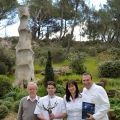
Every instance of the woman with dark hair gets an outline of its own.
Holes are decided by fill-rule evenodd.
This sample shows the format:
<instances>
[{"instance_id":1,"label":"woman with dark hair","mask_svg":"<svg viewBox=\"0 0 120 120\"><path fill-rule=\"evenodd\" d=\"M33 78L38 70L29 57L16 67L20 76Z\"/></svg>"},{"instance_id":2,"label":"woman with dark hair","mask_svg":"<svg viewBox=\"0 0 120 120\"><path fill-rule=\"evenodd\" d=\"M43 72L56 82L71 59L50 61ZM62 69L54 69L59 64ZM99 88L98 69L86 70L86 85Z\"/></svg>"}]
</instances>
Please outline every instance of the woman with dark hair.
<instances>
[{"instance_id":1,"label":"woman with dark hair","mask_svg":"<svg viewBox=\"0 0 120 120\"><path fill-rule=\"evenodd\" d=\"M73 80L71 80L67 82L66 87L66 96L65 94L64 99L66 107L67 115L67 120L82 120L82 116L81 118L82 114L82 96L79 92L77 82Z\"/></svg>"}]
</instances>

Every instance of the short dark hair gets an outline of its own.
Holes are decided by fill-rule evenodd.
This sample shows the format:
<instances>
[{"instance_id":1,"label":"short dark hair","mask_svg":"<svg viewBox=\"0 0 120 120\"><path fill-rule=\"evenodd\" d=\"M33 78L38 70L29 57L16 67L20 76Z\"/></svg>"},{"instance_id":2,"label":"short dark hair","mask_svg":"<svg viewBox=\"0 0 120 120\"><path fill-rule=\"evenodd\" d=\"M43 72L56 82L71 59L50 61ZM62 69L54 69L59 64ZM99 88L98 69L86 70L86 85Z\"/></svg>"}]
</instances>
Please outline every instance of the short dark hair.
<instances>
[{"instance_id":1,"label":"short dark hair","mask_svg":"<svg viewBox=\"0 0 120 120\"><path fill-rule=\"evenodd\" d=\"M56 89L56 85L54 81L48 81L47 84L47 86L50 85L54 86Z\"/></svg>"},{"instance_id":2,"label":"short dark hair","mask_svg":"<svg viewBox=\"0 0 120 120\"><path fill-rule=\"evenodd\" d=\"M83 76L89 75L91 78L92 81L92 75L89 73L83 73Z\"/></svg>"},{"instance_id":3,"label":"short dark hair","mask_svg":"<svg viewBox=\"0 0 120 120\"><path fill-rule=\"evenodd\" d=\"M76 89L76 93L75 98L78 98L79 94L78 86L76 81L75 80L71 80L67 82L66 87L66 101L68 102L72 101L70 99L71 95L70 90L69 92L68 87L71 85L69 84L73 84L74 85Z\"/></svg>"}]
</instances>

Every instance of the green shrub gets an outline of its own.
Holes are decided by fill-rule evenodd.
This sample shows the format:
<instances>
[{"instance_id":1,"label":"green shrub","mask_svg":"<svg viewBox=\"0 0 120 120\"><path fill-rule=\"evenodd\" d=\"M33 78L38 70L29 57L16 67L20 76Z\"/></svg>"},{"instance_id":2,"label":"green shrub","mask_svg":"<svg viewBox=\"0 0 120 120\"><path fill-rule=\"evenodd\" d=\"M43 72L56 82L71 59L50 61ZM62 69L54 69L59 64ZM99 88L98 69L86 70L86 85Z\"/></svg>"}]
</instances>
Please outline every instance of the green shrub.
<instances>
[{"instance_id":1,"label":"green shrub","mask_svg":"<svg viewBox=\"0 0 120 120\"><path fill-rule=\"evenodd\" d=\"M12 87L12 85L9 80L0 80L0 97L2 97L9 92L9 91Z\"/></svg>"},{"instance_id":2,"label":"green shrub","mask_svg":"<svg viewBox=\"0 0 120 120\"><path fill-rule=\"evenodd\" d=\"M88 54L91 56L96 56L97 54L97 49L94 47L90 47L88 51Z\"/></svg>"},{"instance_id":3,"label":"green shrub","mask_svg":"<svg viewBox=\"0 0 120 120\"><path fill-rule=\"evenodd\" d=\"M85 72L86 70L85 66L84 65L81 61L81 60L77 58L73 60L72 60L70 64L70 68L71 67L73 72L77 74L81 74Z\"/></svg>"},{"instance_id":4,"label":"green shrub","mask_svg":"<svg viewBox=\"0 0 120 120\"><path fill-rule=\"evenodd\" d=\"M6 74L7 73L7 69L8 69L4 62L0 62L0 74Z\"/></svg>"},{"instance_id":5,"label":"green shrub","mask_svg":"<svg viewBox=\"0 0 120 120\"><path fill-rule=\"evenodd\" d=\"M63 81L61 80L56 80L56 84L63 85Z\"/></svg>"},{"instance_id":6,"label":"green shrub","mask_svg":"<svg viewBox=\"0 0 120 120\"><path fill-rule=\"evenodd\" d=\"M11 91L4 96L6 97L9 98L7 97L12 97L14 101L16 99L17 93L15 91Z\"/></svg>"},{"instance_id":7,"label":"green shrub","mask_svg":"<svg viewBox=\"0 0 120 120\"><path fill-rule=\"evenodd\" d=\"M9 110L8 109L5 105L0 105L0 119L5 118L8 114Z\"/></svg>"},{"instance_id":8,"label":"green shrub","mask_svg":"<svg viewBox=\"0 0 120 120\"><path fill-rule=\"evenodd\" d=\"M13 107L13 111L17 113L19 108L20 100L19 100L15 102L14 101Z\"/></svg>"},{"instance_id":9,"label":"green shrub","mask_svg":"<svg viewBox=\"0 0 120 120\"><path fill-rule=\"evenodd\" d=\"M102 77L120 77L120 61L110 61L102 63L99 67L99 75Z\"/></svg>"},{"instance_id":10,"label":"green shrub","mask_svg":"<svg viewBox=\"0 0 120 120\"><path fill-rule=\"evenodd\" d=\"M27 92L23 90L21 90L21 91L17 93L16 100L19 100L24 97L27 96Z\"/></svg>"},{"instance_id":11,"label":"green shrub","mask_svg":"<svg viewBox=\"0 0 120 120\"><path fill-rule=\"evenodd\" d=\"M120 120L120 106L118 107L117 105L114 109L115 113L115 117L116 119L114 120Z\"/></svg>"},{"instance_id":12,"label":"green shrub","mask_svg":"<svg viewBox=\"0 0 120 120\"><path fill-rule=\"evenodd\" d=\"M83 63L84 63L86 55L84 52L80 52L82 53L70 53L69 57L68 57L70 61L70 65L69 65L71 69L72 67L72 71L77 74L81 74L85 72L86 70L86 69Z\"/></svg>"},{"instance_id":13,"label":"green shrub","mask_svg":"<svg viewBox=\"0 0 120 120\"><path fill-rule=\"evenodd\" d=\"M47 94L46 87L45 89L44 85L40 85L42 86L38 86L38 92L37 92L39 96L45 96Z\"/></svg>"},{"instance_id":14,"label":"green shrub","mask_svg":"<svg viewBox=\"0 0 120 120\"><path fill-rule=\"evenodd\" d=\"M44 56L41 56L38 60L37 64L38 62L39 64L40 65L45 65L45 64L47 60Z\"/></svg>"},{"instance_id":15,"label":"green shrub","mask_svg":"<svg viewBox=\"0 0 120 120\"><path fill-rule=\"evenodd\" d=\"M3 103L6 107L7 106L8 109L11 109L12 107L12 102L8 101L4 101Z\"/></svg>"},{"instance_id":16,"label":"green shrub","mask_svg":"<svg viewBox=\"0 0 120 120\"><path fill-rule=\"evenodd\" d=\"M58 94L63 95L65 94L65 87L64 89L63 85L57 84L56 89L57 87L56 93L60 93Z\"/></svg>"},{"instance_id":17,"label":"green shrub","mask_svg":"<svg viewBox=\"0 0 120 120\"><path fill-rule=\"evenodd\" d=\"M14 102L14 98L12 97L5 97L4 100L7 101Z\"/></svg>"},{"instance_id":18,"label":"green shrub","mask_svg":"<svg viewBox=\"0 0 120 120\"><path fill-rule=\"evenodd\" d=\"M8 50L0 46L0 62L5 62L3 63L7 66L8 70L7 68L8 71L6 72L10 72L11 71L13 66L15 63L15 56L12 54L14 54L13 51L9 50Z\"/></svg>"},{"instance_id":19,"label":"green shrub","mask_svg":"<svg viewBox=\"0 0 120 120\"><path fill-rule=\"evenodd\" d=\"M55 48L51 50L52 52L52 59L54 63L58 63L64 61L65 59L64 53L64 49L56 47L57 48Z\"/></svg>"},{"instance_id":20,"label":"green shrub","mask_svg":"<svg viewBox=\"0 0 120 120\"><path fill-rule=\"evenodd\" d=\"M115 60L120 60L120 48L113 48L115 47L112 48L109 50L112 55L112 59Z\"/></svg>"},{"instance_id":21,"label":"green shrub","mask_svg":"<svg viewBox=\"0 0 120 120\"><path fill-rule=\"evenodd\" d=\"M79 61L75 61L70 64L72 65L70 65L74 73L79 74L83 74L85 72L85 68L83 64L79 63Z\"/></svg>"},{"instance_id":22,"label":"green shrub","mask_svg":"<svg viewBox=\"0 0 120 120\"><path fill-rule=\"evenodd\" d=\"M0 100L0 105L4 104L3 103L3 100L1 98Z\"/></svg>"}]
</instances>

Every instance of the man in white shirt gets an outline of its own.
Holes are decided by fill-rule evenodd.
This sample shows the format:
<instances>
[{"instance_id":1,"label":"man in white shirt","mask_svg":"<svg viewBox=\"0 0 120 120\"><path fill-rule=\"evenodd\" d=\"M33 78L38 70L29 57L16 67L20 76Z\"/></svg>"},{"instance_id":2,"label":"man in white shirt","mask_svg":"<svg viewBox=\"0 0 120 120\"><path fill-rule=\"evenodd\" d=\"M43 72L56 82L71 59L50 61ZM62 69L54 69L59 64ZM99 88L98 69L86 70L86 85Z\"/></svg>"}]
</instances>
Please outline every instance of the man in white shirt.
<instances>
[{"instance_id":1,"label":"man in white shirt","mask_svg":"<svg viewBox=\"0 0 120 120\"><path fill-rule=\"evenodd\" d=\"M106 92L103 87L97 85L92 81L92 77L91 74L87 73L84 73L82 77L82 81L84 86L83 91L83 95L85 94L87 97L87 99L85 99L85 102L90 102L94 104L95 104L95 114L91 115L93 114L87 114L90 116L85 120L109 120L107 113L110 107L110 105L108 97Z\"/></svg>"},{"instance_id":2,"label":"man in white shirt","mask_svg":"<svg viewBox=\"0 0 120 120\"><path fill-rule=\"evenodd\" d=\"M54 120L52 119L57 120L62 120L62 118L64 118L66 114L65 104L64 103L63 98L59 97L55 95L56 87L55 83L52 81L48 81L47 85L47 89L48 95L40 98L40 99L37 104L35 109L34 114L37 114L38 118L42 120Z\"/></svg>"}]
</instances>

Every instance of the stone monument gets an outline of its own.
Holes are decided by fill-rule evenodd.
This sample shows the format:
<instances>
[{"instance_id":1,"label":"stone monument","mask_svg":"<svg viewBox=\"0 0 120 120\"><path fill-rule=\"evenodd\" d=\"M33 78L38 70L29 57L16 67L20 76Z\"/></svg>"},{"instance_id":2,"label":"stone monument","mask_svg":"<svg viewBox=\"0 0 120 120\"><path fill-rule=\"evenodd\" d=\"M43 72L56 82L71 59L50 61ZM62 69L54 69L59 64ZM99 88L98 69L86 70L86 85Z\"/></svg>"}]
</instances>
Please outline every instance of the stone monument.
<instances>
[{"instance_id":1,"label":"stone monument","mask_svg":"<svg viewBox=\"0 0 120 120\"><path fill-rule=\"evenodd\" d=\"M17 45L16 46L16 69L15 73L16 85L20 87L24 87L29 81L33 81L34 79L34 68L33 64L34 56L34 52L32 51L31 42L32 37L31 34L30 30L28 26L29 11L27 6L21 5L19 8L19 15L20 21L20 25L18 29L19 33L19 40Z\"/></svg>"}]
</instances>

